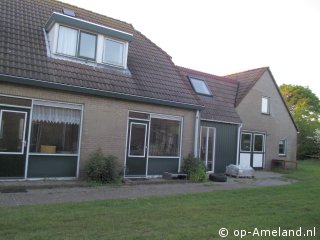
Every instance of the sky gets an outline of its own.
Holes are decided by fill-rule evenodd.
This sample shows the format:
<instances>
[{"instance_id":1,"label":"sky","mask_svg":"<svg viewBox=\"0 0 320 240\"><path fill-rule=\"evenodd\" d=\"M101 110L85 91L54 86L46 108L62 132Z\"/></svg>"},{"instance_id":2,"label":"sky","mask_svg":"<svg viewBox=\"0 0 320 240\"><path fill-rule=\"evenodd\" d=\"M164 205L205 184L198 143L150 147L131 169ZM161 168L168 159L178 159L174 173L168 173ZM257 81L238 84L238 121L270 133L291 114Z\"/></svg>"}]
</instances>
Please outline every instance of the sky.
<instances>
[{"instance_id":1,"label":"sky","mask_svg":"<svg viewBox=\"0 0 320 240\"><path fill-rule=\"evenodd\" d=\"M320 98L320 0L315 0L60 0L131 24L148 38L169 54L175 64L181 66L221 76L256 68L268 66L278 84L291 84L307 86Z\"/></svg>"}]
</instances>

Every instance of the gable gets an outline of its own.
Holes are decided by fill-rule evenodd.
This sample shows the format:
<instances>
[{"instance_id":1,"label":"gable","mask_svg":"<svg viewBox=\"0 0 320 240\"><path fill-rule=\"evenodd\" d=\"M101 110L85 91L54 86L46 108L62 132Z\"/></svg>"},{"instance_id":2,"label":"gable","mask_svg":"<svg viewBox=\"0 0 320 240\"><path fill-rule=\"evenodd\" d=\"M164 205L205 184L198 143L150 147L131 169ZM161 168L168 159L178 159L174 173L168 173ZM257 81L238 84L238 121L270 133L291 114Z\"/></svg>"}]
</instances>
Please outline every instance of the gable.
<instances>
[{"instance_id":1,"label":"gable","mask_svg":"<svg viewBox=\"0 0 320 240\"><path fill-rule=\"evenodd\" d=\"M250 111L250 116L256 115L256 125L263 125L265 120L265 124L270 123L270 118L265 118L263 113L261 111L262 98L270 98L270 113L268 113L273 120L280 124L287 124L291 122L294 129L298 132L298 129L294 121L292 116L285 103L270 70L264 72L251 88L247 94L243 97L242 101L238 104L237 109L240 116L242 120L246 119ZM250 121L252 126L255 125L254 121Z\"/></svg>"}]
</instances>

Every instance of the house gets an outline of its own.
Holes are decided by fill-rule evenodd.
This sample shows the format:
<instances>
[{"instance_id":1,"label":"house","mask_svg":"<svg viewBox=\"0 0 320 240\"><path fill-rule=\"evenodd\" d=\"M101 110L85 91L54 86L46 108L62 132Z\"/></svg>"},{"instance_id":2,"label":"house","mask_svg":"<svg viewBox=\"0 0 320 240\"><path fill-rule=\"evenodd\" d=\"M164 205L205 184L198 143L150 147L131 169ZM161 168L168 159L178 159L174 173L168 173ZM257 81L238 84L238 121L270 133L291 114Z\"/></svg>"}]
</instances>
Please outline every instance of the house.
<instances>
[{"instance_id":1,"label":"house","mask_svg":"<svg viewBox=\"0 0 320 240\"><path fill-rule=\"evenodd\" d=\"M158 177L164 172L180 173L184 157L191 153L200 157L205 164L208 172L224 172L227 165L234 164L250 165L256 168L270 168L270 159L277 158L295 160L296 137L297 129L269 69L263 68L223 77L175 66L170 56L130 24L85 10L68 4L52 0L35 1L29 0L3 0L1 4L0 63L0 179L72 179L85 176L85 168L90 154L100 147L104 153L116 156L123 166L124 178Z\"/></svg>"},{"instance_id":2,"label":"house","mask_svg":"<svg viewBox=\"0 0 320 240\"><path fill-rule=\"evenodd\" d=\"M230 164L238 164L246 166L250 166L256 169L270 169L271 159L296 160L297 133L298 129L283 99L276 83L269 68L259 68L222 77L185 68L178 67L186 82L189 82L189 86L198 94L201 104L205 106L204 110L200 112L200 141L197 145L200 151L195 153L206 163L208 171L217 172L225 172L225 167Z\"/></svg>"},{"instance_id":3,"label":"house","mask_svg":"<svg viewBox=\"0 0 320 240\"><path fill-rule=\"evenodd\" d=\"M196 148L194 139L197 132L198 114L204 108L197 97L183 79L173 63L171 57L130 24L104 16L67 4L51 0L36 1L28 0L1 0L0 68L0 179L41 179L45 178L70 179L84 176L86 163L90 153L100 148L107 154L115 155L124 166L124 177L152 177L160 175L165 171L176 172L180 171L183 157L193 152Z\"/></svg>"},{"instance_id":4,"label":"house","mask_svg":"<svg viewBox=\"0 0 320 240\"><path fill-rule=\"evenodd\" d=\"M289 110L286 105L272 74L268 67L265 67L224 76L238 82L238 93L235 100L235 108L242 121L241 137L240 142L240 154L239 163L243 165L249 165L258 169L270 169L272 159L292 160L296 160L297 142L297 137L298 129Z\"/></svg>"},{"instance_id":5,"label":"house","mask_svg":"<svg viewBox=\"0 0 320 240\"><path fill-rule=\"evenodd\" d=\"M220 173L225 172L226 166L230 164L237 164L238 160L238 151L240 130L242 122L234 106L236 95L237 97L238 84L236 81L226 78L182 67L178 67L186 82L189 86L198 96L201 104L206 108L199 113L200 122L200 126L198 135L196 141L198 151L194 152L205 164L208 172L213 172Z\"/></svg>"}]
</instances>

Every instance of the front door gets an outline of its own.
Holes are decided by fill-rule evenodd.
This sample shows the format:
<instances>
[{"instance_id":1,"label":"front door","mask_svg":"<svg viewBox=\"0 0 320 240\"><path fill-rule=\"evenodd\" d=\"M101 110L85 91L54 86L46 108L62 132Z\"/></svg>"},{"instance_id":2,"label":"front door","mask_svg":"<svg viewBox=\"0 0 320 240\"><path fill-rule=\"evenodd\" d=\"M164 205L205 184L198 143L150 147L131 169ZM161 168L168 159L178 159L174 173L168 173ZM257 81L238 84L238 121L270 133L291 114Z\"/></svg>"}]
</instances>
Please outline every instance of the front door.
<instances>
[{"instance_id":1,"label":"front door","mask_svg":"<svg viewBox=\"0 0 320 240\"><path fill-rule=\"evenodd\" d=\"M149 121L129 120L128 133L127 154L126 158L125 177L146 177L147 161L147 153L148 139Z\"/></svg>"},{"instance_id":2,"label":"front door","mask_svg":"<svg viewBox=\"0 0 320 240\"><path fill-rule=\"evenodd\" d=\"M262 169L264 165L265 151L265 134L259 133L247 132L243 132L241 133L240 154L240 165L245 166L250 166L256 169Z\"/></svg>"},{"instance_id":3,"label":"front door","mask_svg":"<svg viewBox=\"0 0 320 240\"><path fill-rule=\"evenodd\" d=\"M7 108L1 107L0 110L0 178L24 178L25 173L26 155L27 138L28 122L28 110L18 110L14 108Z\"/></svg>"}]
</instances>

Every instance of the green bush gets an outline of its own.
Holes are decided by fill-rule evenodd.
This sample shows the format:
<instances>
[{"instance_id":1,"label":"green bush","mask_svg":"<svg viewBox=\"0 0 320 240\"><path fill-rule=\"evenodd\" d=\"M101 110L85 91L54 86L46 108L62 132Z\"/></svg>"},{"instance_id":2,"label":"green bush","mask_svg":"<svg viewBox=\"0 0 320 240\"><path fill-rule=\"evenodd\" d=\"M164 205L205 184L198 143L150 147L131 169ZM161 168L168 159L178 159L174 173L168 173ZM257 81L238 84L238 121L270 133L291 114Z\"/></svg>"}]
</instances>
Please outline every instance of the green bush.
<instances>
[{"instance_id":1,"label":"green bush","mask_svg":"<svg viewBox=\"0 0 320 240\"><path fill-rule=\"evenodd\" d=\"M202 182L206 180L206 170L205 166L202 161L198 158L193 157L190 153L187 158L184 159L183 171L188 175L188 179L194 182Z\"/></svg>"},{"instance_id":2,"label":"green bush","mask_svg":"<svg viewBox=\"0 0 320 240\"><path fill-rule=\"evenodd\" d=\"M101 183L109 183L114 182L120 178L121 170L121 169L120 165L117 159L117 157L111 155L105 156L100 148L94 152L90 154L89 159L86 170L89 180Z\"/></svg>"}]
</instances>

